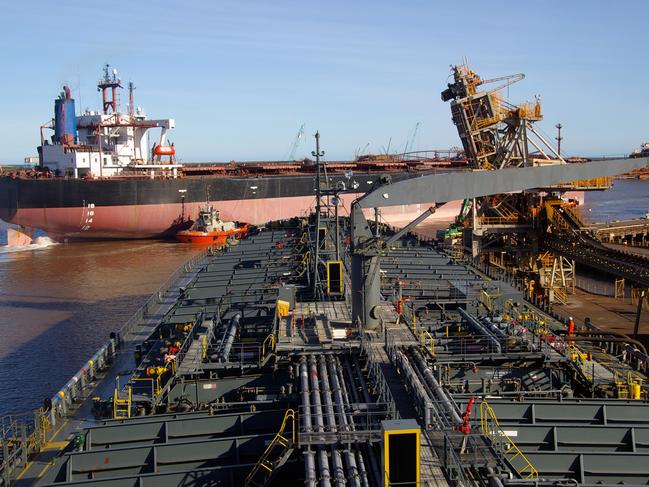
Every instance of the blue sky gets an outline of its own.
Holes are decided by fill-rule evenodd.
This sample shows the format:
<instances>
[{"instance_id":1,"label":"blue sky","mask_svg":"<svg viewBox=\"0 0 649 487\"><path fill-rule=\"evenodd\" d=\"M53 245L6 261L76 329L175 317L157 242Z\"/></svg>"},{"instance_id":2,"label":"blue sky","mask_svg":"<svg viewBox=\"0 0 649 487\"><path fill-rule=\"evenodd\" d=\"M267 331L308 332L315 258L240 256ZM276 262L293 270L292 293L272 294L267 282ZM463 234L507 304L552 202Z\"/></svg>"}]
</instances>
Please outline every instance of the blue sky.
<instances>
[{"instance_id":1,"label":"blue sky","mask_svg":"<svg viewBox=\"0 0 649 487\"><path fill-rule=\"evenodd\" d=\"M418 121L420 125L414 148L446 148L460 144L447 105L439 99L449 74L449 65L467 57L471 66L485 78L524 72L527 78L510 89L510 102L521 102L541 94L545 117L539 127L553 137L559 120L564 126L563 153L593 155L625 154L649 138L648 110L649 65L646 61L646 24L649 2L571 1L475 1L454 2L406 1L168 1L57 2L53 1L4 2L0 22L3 58L0 91L0 162L21 162L38 145L38 126L53 116L53 101L64 83L71 85L78 109L99 109L100 100L95 86L104 62L116 67L124 82L134 80L136 101L153 118L175 117L177 126L171 137L182 161L279 159L285 156L302 122L309 136L319 128L328 159L348 159L368 142L370 152L380 152L392 137L392 148L402 149ZM311 152L313 140L306 137L295 156L302 157Z\"/></svg>"}]
</instances>

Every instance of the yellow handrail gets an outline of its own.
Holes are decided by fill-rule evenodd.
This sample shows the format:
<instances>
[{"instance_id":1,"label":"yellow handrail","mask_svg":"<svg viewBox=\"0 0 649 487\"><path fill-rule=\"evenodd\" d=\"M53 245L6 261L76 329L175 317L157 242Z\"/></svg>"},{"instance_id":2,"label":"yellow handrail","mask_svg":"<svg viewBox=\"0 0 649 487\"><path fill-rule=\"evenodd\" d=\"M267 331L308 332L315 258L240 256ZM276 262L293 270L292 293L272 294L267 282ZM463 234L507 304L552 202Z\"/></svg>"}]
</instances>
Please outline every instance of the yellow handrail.
<instances>
[{"instance_id":1,"label":"yellow handrail","mask_svg":"<svg viewBox=\"0 0 649 487\"><path fill-rule=\"evenodd\" d=\"M498 298L502 296L502 291L498 288L496 292L490 293L483 289L481 290L479 298L480 301L485 307L488 311L493 311L494 307L494 301Z\"/></svg>"},{"instance_id":2,"label":"yellow handrail","mask_svg":"<svg viewBox=\"0 0 649 487\"><path fill-rule=\"evenodd\" d=\"M429 353L433 357L435 357L435 345L434 338L427 330L422 330L419 336L419 340L421 348Z\"/></svg>"},{"instance_id":3,"label":"yellow handrail","mask_svg":"<svg viewBox=\"0 0 649 487\"><path fill-rule=\"evenodd\" d=\"M557 187L582 188L597 188L606 189L612 186L612 177L599 177L597 178L589 179L585 180L573 181L568 183L558 184Z\"/></svg>"},{"instance_id":4,"label":"yellow handrail","mask_svg":"<svg viewBox=\"0 0 649 487\"><path fill-rule=\"evenodd\" d=\"M486 401L482 401L480 405L480 418L482 434L488 437L494 446L504 439L506 443L503 454L510 464L522 478L535 480L539 478L539 473L529 460L506 433L502 428L493 409ZM517 459L523 460L521 468L517 468L513 461Z\"/></svg>"},{"instance_id":5,"label":"yellow handrail","mask_svg":"<svg viewBox=\"0 0 649 487\"><path fill-rule=\"evenodd\" d=\"M514 224L518 223L519 219L518 215L514 216L501 217L485 216L481 216L477 217L478 224L489 225L503 225Z\"/></svg>"},{"instance_id":6,"label":"yellow handrail","mask_svg":"<svg viewBox=\"0 0 649 487\"><path fill-rule=\"evenodd\" d=\"M124 417L129 418L131 414L132 393L132 389L130 385L128 387L128 395L126 399L119 398L119 392L116 386L114 390L113 403L113 419L124 418Z\"/></svg>"},{"instance_id":7,"label":"yellow handrail","mask_svg":"<svg viewBox=\"0 0 649 487\"><path fill-rule=\"evenodd\" d=\"M268 458L271 452L276 445L282 446L284 450L291 448L296 444L296 436L297 434L295 426L296 419L295 418L296 415L294 409L288 409L286 412L280 428L273 439L269 444L258 461L245 479L244 484L245 487L253 485L253 479L262 467L271 474L275 466L275 462L271 462ZM287 439L284 435L287 425L290 420L290 439ZM278 459L282 457L280 454Z\"/></svg>"},{"instance_id":8,"label":"yellow handrail","mask_svg":"<svg viewBox=\"0 0 649 487\"><path fill-rule=\"evenodd\" d=\"M266 358L267 352L267 350L272 353L275 349L276 342L275 339L275 335L271 332L264 340L262 343L261 360L262 361ZM270 344L268 350L267 348L268 344Z\"/></svg>"},{"instance_id":9,"label":"yellow handrail","mask_svg":"<svg viewBox=\"0 0 649 487\"><path fill-rule=\"evenodd\" d=\"M297 265L296 270L296 274L298 277L302 276L307 269L310 261L311 256L311 252L309 249L303 256L299 264Z\"/></svg>"}]
</instances>

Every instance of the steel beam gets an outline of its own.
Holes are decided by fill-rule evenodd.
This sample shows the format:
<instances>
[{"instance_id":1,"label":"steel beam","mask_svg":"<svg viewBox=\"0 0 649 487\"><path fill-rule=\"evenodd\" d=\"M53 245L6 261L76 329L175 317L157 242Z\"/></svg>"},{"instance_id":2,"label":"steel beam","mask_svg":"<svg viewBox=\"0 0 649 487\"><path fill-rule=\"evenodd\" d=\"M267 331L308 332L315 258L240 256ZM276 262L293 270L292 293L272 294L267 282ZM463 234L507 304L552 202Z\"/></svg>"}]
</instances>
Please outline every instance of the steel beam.
<instances>
[{"instance_id":1,"label":"steel beam","mask_svg":"<svg viewBox=\"0 0 649 487\"><path fill-rule=\"evenodd\" d=\"M596 161L586 163L558 164L517 168L512 167L493 171L480 170L431 174L386 185L369 192L356 201L361 208L370 208L422 203L436 203L497 194L515 192L537 188L549 188L555 185L570 182L617 175L649 166L649 158L627 158Z\"/></svg>"},{"instance_id":2,"label":"steel beam","mask_svg":"<svg viewBox=\"0 0 649 487\"><path fill-rule=\"evenodd\" d=\"M385 244L388 245L396 241L413 228L420 224L435 212L436 208L437 207L431 206L415 219L411 222L402 228L396 233L385 241Z\"/></svg>"}]
</instances>

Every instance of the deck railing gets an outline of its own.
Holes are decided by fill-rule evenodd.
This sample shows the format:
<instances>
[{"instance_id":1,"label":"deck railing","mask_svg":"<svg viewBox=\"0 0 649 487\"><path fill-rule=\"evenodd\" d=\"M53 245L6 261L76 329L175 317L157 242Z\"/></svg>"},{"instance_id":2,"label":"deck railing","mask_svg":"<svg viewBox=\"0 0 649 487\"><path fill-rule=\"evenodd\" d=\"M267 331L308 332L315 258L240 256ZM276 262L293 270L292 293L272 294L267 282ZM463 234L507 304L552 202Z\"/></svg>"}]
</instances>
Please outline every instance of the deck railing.
<instances>
[{"instance_id":1,"label":"deck railing","mask_svg":"<svg viewBox=\"0 0 649 487\"><path fill-rule=\"evenodd\" d=\"M159 287L117 332L111 333L110 337L53 397L47 401L45 407L26 414L0 417L0 423L3 428L0 440L0 486L8 485L18 472L25 467L28 457L37 453L51 438L56 425L62 421L74 408L78 404L87 398L96 385L101 373L111 367L123 342L132 339L131 334L140 325L162 304L164 296L175 287L178 280L195 270L207 256L221 249L209 247L190 258Z\"/></svg>"}]
</instances>

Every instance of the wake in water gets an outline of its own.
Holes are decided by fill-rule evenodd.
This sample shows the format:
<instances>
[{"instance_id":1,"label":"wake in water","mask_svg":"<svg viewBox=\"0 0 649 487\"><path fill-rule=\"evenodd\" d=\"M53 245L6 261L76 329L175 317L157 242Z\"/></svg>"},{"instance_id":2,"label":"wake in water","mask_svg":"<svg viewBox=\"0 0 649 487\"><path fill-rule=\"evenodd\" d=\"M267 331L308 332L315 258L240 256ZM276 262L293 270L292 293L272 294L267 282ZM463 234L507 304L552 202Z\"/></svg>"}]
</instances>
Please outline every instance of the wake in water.
<instances>
[{"instance_id":1,"label":"wake in water","mask_svg":"<svg viewBox=\"0 0 649 487\"><path fill-rule=\"evenodd\" d=\"M32 243L28 245L10 246L6 245L0 246L0 254L9 253L31 251L39 250L58 245L58 243L46 236L39 236L34 239Z\"/></svg>"}]
</instances>

